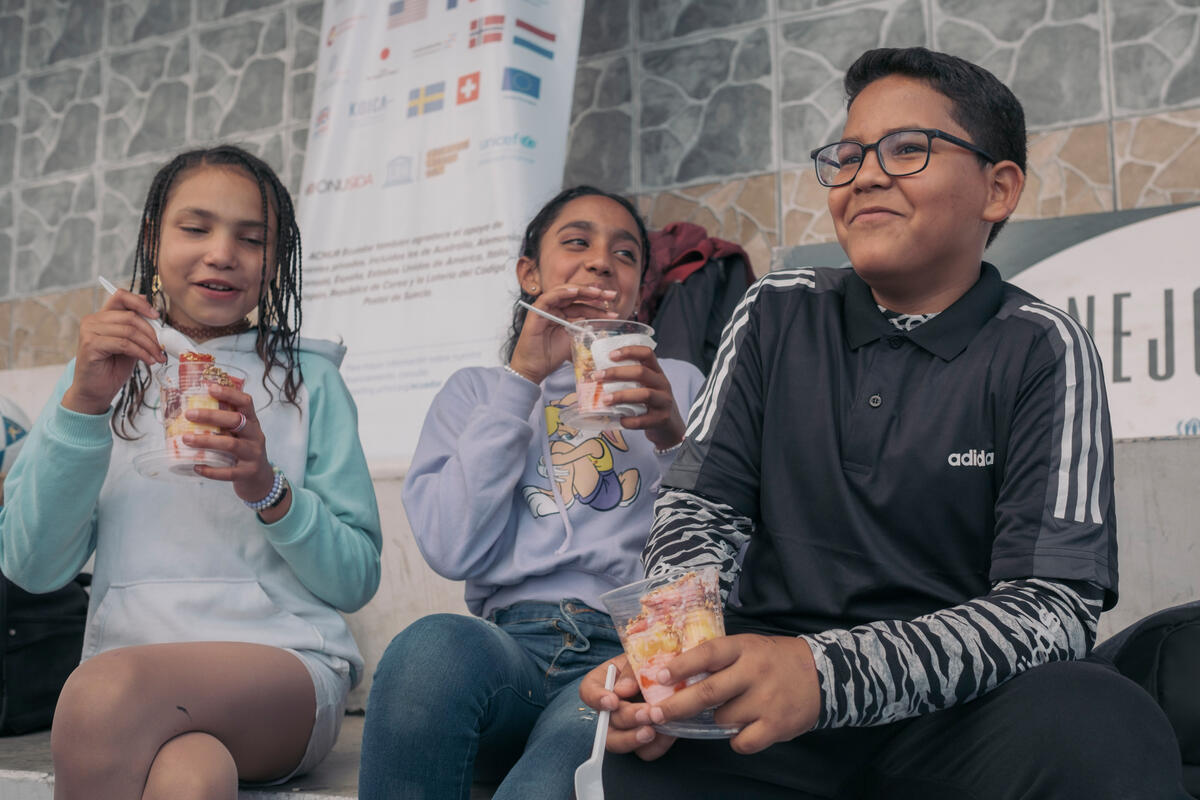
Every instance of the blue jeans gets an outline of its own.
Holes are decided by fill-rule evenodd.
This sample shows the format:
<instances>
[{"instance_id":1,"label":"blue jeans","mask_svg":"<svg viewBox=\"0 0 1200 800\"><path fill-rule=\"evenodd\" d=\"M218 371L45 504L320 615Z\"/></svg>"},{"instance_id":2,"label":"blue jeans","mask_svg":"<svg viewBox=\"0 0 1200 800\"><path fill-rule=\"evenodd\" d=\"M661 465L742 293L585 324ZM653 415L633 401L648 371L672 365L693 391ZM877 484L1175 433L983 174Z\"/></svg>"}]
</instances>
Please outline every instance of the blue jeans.
<instances>
[{"instance_id":1,"label":"blue jeans","mask_svg":"<svg viewBox=\"0 0 1200 800\"><path fill-rule=\"evenodd\" d=\"M395 637L377 667L368 703L363 736L358 796L364 800L468 799L472 781L499 782L494 799L561 800L572 795L574 769L589 756L597 716L578 699L578 682L596 665L622 652L610 617L571 598L558 603L524 602L494 612L488 620L453 614L432 615L418 620Z\"/></svg>"}]
</instances>

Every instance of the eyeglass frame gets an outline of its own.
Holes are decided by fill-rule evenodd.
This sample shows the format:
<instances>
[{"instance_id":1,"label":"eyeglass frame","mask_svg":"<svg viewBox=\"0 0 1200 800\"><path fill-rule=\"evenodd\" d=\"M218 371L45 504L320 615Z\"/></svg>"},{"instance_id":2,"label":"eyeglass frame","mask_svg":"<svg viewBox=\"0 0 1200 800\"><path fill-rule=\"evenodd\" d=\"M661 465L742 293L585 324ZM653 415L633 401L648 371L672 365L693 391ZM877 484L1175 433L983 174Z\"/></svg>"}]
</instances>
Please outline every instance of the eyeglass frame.
<instances>
[{"instance_id":1,"label":"eyeglass frame","mask_svg":"<svg viewBox=\"0 0 1200 800\"><path fill-rule=\"evenodd\" d=\"M864 162L867 152L875 150L877 160L882 171L891 177L906 177L920 173L928 166L932 153L932 140L942 139L959 146L981 157L991 164L999 163L999 161L977 145L940 129L932 128L907 128L889 132L872 144L865 144L851 140L842 140L830 143L811 151L810 156L814 163L814 171L819 183L826 188L835 188L849 184L855 180ZM918 133L926 134L929 144L924 164L916 170L897 175L890 172L879 155L878 147L881 142L891 136L903 133ZM827 149L842 144L854 144L862 147L862 159L851 177L841 183L827 184L820 179L820 168L817 158L818 154Z\"/></svg>"}]
</instances>

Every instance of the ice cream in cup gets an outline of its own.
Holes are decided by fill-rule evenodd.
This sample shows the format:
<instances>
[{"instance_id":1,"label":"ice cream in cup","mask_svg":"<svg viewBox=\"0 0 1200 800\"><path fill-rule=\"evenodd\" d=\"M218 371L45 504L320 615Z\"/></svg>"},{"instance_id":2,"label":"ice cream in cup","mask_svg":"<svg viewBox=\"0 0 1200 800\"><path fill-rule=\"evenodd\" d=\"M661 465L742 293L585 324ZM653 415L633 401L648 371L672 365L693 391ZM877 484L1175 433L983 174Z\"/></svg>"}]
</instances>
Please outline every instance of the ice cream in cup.
<instances>
[{"instance_id":1,"label":"ice cream in cup","mask_svg":"<svg viewBox=\"0 0 1200 800\"><path fill-rule=\"evenodd\" d=\"M623 417L643 414L647 411L644 405L628 403L608 406L599 401L602 395L639 387L638 383L630 381L599 382L591 378L592 372L618 366L632 365L639 362L631 360L614 361L611 355L614 351L624 347L636 346L655 347L653 327L629 320L593 319L576 322L577 330L572 331L572 358L575 372L578 412L585 416Z\"/></svg>"},{"instance_id":2,"label":"ice cream in cup","mask_svg":"<svg viewBox=\"0 0 1200 800\"><path fill-rule=\"evenodd\" d=\"M180 354L179 361L165 364L155 372L164 429L165 450L160 457L158 466L173 474L186 476L195 475L194 466L199 465L218 467L232 466L234 462L232 455L221 451L192 447L184 443L183 437L190 433L210 433L227 436L225 431L215 426L191 421L186 416L186 411L199 408L231 410L229 405L218 401L209 391L211 385L229 386L241 390L247 374L238 368L215 362L212 355L190 352Z\"/></svg>"},{"instance_id":3,"label":"ice cream in cup","mask_svg":"<svg viewBox=\"0 0 1200 800\"><path fill-rule=\"evenodd\" d=\"M705 678L706 674L695 675L683 683L665 685L658 682L657 674L678 655L704 642L724 635L723 615L716 567L707 567L693 570L676 570L615 589L600 597L613 619L631 667L634 671L644 700L651 704L661 703L682 688ZM738 732L738 728L716 724L710 709L691 719L667 722L654 727L668 734L690 738L725 738Z\"/></svg>"}]
</instances>

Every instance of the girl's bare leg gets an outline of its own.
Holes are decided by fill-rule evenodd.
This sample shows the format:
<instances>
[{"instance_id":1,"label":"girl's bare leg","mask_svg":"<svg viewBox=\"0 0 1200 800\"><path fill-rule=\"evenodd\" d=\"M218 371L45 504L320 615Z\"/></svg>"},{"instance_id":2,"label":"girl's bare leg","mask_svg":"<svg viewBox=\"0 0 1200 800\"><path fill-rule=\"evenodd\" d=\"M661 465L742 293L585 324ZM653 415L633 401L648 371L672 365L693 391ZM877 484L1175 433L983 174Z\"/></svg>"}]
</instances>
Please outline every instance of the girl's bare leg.
<instances>
[{"instance_id":1,"label":"girl's bare leg","mask_svg":"<svg viewBox=\"0 0 1200 800\"><path fill-rule=\"evenodd\" d=\"M153 761L141 800L155 800L171 798L179 800L237 800L237 767L231 754L219 740L207 733L189 732L175 737L164 744Z\"/></svg>"},{"instance_id":2,"label":"girl's bare leg","mask_svg":"<svg viewBox=\"0 0 1200 800\"><path fill-rule=\"evenodd\" d=\"M213 770L212 779L229 784L223 791L211 786L195 797L236 797L236 777L252 781L278 778L293 770L305 753L315 714L315 692L308 671L294 655L278 648L247 643L199 642L128 647L99 654L78 667L65 684L56 711L51 738L54 763L56 800L134 800L138 798L191 797L172 788L189 785L207 776L193 774ZM227 760L231 761L237 772L230 777ZM229 756L221 756L215 746L220 745Z\"/></svg>"}]
</instances>

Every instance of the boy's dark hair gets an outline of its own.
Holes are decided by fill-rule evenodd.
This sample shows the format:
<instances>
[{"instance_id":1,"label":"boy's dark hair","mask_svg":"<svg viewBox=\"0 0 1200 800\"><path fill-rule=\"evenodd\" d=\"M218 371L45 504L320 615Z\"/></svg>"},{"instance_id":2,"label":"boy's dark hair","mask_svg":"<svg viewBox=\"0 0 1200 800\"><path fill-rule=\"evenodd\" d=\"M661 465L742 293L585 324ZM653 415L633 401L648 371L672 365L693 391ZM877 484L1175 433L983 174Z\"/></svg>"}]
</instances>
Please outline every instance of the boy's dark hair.
<instances>
[{"instance_id":1,"label":"boy's dark hair","mask_svg":"<svg viewBox=\"0 0 1200 800\"><path fill-rule=\"evenodd\" d=\"M144 296L153 304L153 282L157 273L158 253L162 230L162 216L172 188L185 173L201 167L216 167L238 170L257 184L261 198L263 217L263 242L268 241L271 211L276 214L277 224L273 265L267 264L268 248L264 247L258 307L256 348L265 368L262 383L269 393L268 379L281 390L286 401L297 406L296 396L303 379L297 353L301 314L301 240L290 195L272 168L257 157L234 145L221 145L180 153L156 173L147 194L138 235L130 290ZM131 439L128 428L135 428L134 419L143 403L150 376L139 362L121 393L111 422L114 432L122 438ZM284 386L280 387L269 373L277 365L285 370ZM273 280L266 279L272 265L274 269Z\"/></svg>"},{"instance_id":2,"label":"boy's dark hair","mask_svg":"<svg viewBox=\"0 0 1200 800\"><path fill-rule=\"evenodd\" d=\"M621 205L631 216L637 225L642 254L640 279L645 280L650 256L650 247L647 229L641 216L632 202L623 196L588 185L581 185L565 189L545 204L527 225L523 238L519 255L536 261L539 255L541 239L567 204L576 199L587 196L599 196L607 198ZM507 364L511 359L528 311L522 306L515 302L508 336L501 350L502 361ZM523 286L519 286L519 300L531 303L537 298L526 292Z\"/></svg>"},{"instance_id":3,"label":"boy's dark hair","mask_svg":"<svg viewBox=\"0 0 1200 800\"><path fill-rule=\"evenodd\" d=\"M974 143L1000 161L1012 160L1025 172L1027 147L1025 120L1022 106L1011 90L986 69L958 57L920 47L905 48L881 48L867 51L849 67L844 82L848 108L863 89L872 82L890 75L900 75L924 81L951 101L953 119L965 129ZM993 225L986 243L990 245L1005 223L1001 221Z\"/></svg>"}]
</instances>

